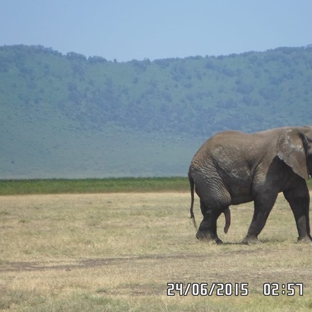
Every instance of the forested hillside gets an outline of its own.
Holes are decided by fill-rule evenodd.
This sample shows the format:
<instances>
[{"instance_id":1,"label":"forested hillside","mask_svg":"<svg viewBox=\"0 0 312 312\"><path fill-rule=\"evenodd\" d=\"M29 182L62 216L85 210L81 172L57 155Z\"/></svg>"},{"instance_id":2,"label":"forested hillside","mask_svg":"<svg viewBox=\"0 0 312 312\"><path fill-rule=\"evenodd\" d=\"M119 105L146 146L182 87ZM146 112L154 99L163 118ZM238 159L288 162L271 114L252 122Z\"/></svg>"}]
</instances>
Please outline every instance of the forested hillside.
<instances>
[{"instance_id":1,"label":"forested hillside","mask_svg":"<svg viewBox=\"0 0 312 312\"><path fill-rule=\"evenodd\" d=\"M203 140L215 132L227 129L236 129L250 132L278 126L311 124L312 74L312 50L311 46L298 48L280 48L263 52L250 52L238 55L220 56L198 56L181 59L146 60L125 62L109 61L102 57L87 57L73 52L64 55L50 48L18 45L0 47L0 111L1 133L0 178L13 177L80 177L132 175L183 175L190 159Z\"/></svg>"}]
</instances>

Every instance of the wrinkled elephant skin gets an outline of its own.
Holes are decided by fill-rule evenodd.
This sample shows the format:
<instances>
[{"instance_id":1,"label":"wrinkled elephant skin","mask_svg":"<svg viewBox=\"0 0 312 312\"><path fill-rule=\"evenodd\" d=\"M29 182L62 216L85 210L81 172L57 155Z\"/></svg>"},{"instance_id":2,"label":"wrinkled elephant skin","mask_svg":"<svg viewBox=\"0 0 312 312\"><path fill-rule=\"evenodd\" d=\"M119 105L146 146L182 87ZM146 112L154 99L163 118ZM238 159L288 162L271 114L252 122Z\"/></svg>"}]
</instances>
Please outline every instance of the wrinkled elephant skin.
<instances>
[{"instance_id":1,"label":"wrinkled elephant skin","mask_svg":"<svg viewBox=\"0 0 312 312\"><path fill-rule=\"evenodd\" d=\"M216 222L222 212L225 216L225 223L224 232L227 233L231 220L229 206L254 201L254 214L248 232L242 243L258 243L258 236L262 230L279 193L283 193L293 212L298 232L298 241L311 243L309 216L309 193L306 182L312 173L312 126L303 127L283 127L250 134L237 131L227 131L216 134L205 142L192 159L188 173L191 189L191 218L195 220L193 211L194 197L194 190L200 199L200 206L203 218L196 235L197 238L222 243L217 234Z\"/></svg>"}]
</instances>

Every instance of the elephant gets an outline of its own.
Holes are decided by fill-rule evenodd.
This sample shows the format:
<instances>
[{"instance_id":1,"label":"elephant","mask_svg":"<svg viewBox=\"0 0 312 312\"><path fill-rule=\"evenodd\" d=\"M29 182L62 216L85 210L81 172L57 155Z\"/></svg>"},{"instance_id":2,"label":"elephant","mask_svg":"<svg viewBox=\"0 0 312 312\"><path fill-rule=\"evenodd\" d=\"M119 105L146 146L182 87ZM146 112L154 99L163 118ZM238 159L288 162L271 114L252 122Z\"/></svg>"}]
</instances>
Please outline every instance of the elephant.
<instances>
[{"instance_id":1,"label":"elephant","mask_svg":"<svg viewBox=\"0 0 312 312\"><path fill-rule=\"evenodd\" d=\"M217 234L217 218L224 212L226 222L224 230L225 234L230 226L231 218L229 206L254 201L254 213L247 234L242 243L247 244L260 243L258 237L264 226L279 193L282 192L291 207L295 220L299 237L298 242L312 243L309 220L309 192L306 181L312 175L312 126L292 127L287 126L254 133L246 133L238 131L226 131L215 134L204 143L193 157L189 169L188 175L191 191L191 206L190 211L192 220L196 226L193 210L194 198L194 189L200 200L200 206L203 217L196 234L197 238L222 244Z\"/></svg>"}]
</instances>

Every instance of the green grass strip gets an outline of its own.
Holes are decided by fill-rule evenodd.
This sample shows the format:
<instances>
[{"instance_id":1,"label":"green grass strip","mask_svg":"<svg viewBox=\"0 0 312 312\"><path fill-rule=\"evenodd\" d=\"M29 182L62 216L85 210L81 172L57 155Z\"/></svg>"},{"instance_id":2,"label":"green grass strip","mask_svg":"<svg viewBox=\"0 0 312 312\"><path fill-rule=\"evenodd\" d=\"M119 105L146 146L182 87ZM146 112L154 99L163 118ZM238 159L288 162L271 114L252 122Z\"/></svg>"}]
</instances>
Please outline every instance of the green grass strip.
<instances>
[{"instance_id":1,"label":"green grass strip","mask_svg":"<svg viewBox=\"0 0 312 312\"><path fill-rule=\"evenodd\" d=\"M185 191L189 190L189 183L187 178L181 177L172 177L168 178L119 178L97 179L57 179L11 180L0 180L0 195L14 195L37 194L49 194L72 193L94 193L117 192L147 192L170 191Z\"/></svg>"},{"instance_id":2,"label":"green grass strip","mask_svg":"<svg viewBox=\"0 0 312 312\"><path fill-rule=\"evenodd\" d=\"M119 178L97 179L44 179L22 180L0 180L0 195L15 195L38 194L50 194L73 193L98 193L121 192L149 192L172 191L189 191L189 183L187 177L166 177L162 178ZM312 190L312 179L307 183L310 190Z\"/></svg>"}]
</instances>

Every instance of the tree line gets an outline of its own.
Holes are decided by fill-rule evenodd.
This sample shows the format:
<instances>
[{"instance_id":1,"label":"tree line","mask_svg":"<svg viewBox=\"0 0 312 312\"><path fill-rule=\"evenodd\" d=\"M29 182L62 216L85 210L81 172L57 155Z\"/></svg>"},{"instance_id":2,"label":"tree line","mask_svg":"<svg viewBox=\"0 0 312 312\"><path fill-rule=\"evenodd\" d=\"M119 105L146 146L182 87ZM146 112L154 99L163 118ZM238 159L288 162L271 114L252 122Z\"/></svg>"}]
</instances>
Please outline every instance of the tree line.
<instances>
[{"instance_id":1,"label":"tree line","mask_svg":"<svg viewBox=\"0 0 312 312\"><path fill-rule=\"evenodd\" d=\"M87 58L82 54L71 52L64 55L52 49L39 46L18 46L0 46L0 80L2 87L0 102L1 106L5 105L12 106L12 110L21 108L38 109L43 105L49 105L80 128L99 129L105 125L110 124L146 132L160 131L166 133L200 135L209 135L214 132L227 129L237 129L247 131L252 131L289 124L307 124L311 121L312 75L312 50L311 46L295 48L280 48L263 52L250 52L225 56L197 56L180 59L174 58L151 61L147 59L141 61L135 60L127 62L107 61L104 57L96 56Z\"/></svg>"}]
</instances>

